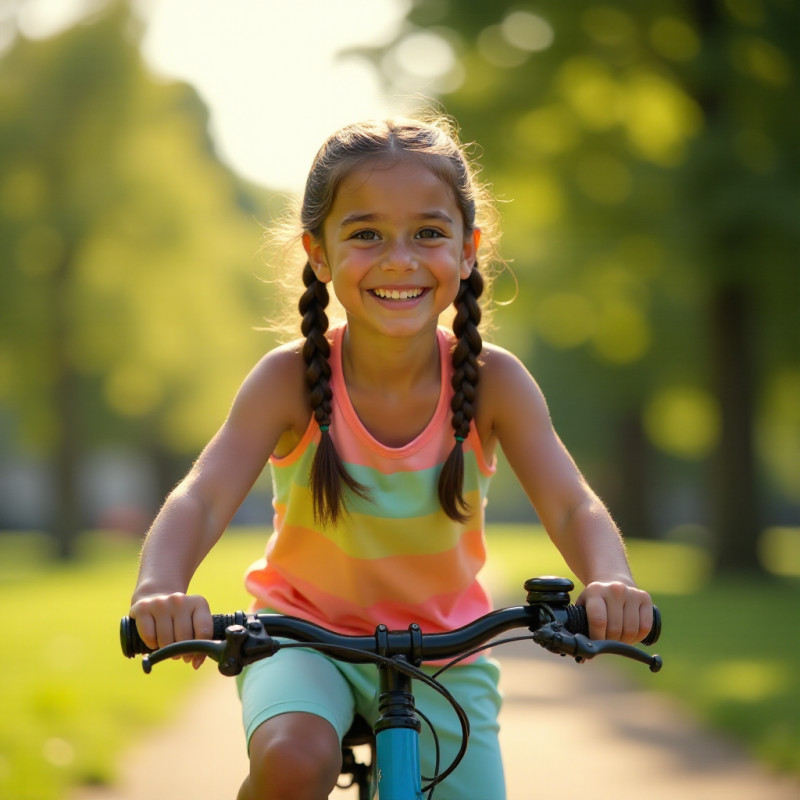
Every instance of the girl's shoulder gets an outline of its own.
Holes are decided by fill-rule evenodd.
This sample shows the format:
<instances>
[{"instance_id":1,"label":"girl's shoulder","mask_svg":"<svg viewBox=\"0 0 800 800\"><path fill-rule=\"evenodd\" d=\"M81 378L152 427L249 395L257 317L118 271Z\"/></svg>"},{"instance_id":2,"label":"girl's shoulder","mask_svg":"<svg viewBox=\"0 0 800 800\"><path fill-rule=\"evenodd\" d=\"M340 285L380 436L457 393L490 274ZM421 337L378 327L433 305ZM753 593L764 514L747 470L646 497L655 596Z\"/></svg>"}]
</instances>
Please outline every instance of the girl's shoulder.
<instances>
[{"instance_id":1,"label":"girl's shoulder","mask_svg":"<svg viewBox=\"0 0 800 800\"><path fill-rule=\"evenodd\" d=\"M306 365L302 354L303 340L298 340L273 348L263 356L252 369L244 381L237 397L237 403L248 407L256 413L264 415L281 424L283 428L303 431L308 423L310 410L306 380Z\"/></svg>"},{"instance_id":2,"label":"girl's shoulder","mask_svg":"<svg viewBox=\"0 0 800 800\"><path fill-rule=\"evenodd\" d=\"M277 379L289 380L298 378L302 379L306 366L302 355L303 340L296 340L277 346L263 355L253 368L247 380L262 381L269 381Z\"/></svg>"},{"instance_id":3,"label":"girl's shoulder","mask_svg":"<svg viewBox=\"0 0 800 800\"><path fill-rule=\"evenodd\" d=\"M503 420L518 419L523 417L538 418L542 415L547 416L546 404L540 388L522 361L510 351L496 345L484 344L481 355L480 378L478 386L479 400L477 406L477 413L483 425L496 432Z\"/></svg>"},{"instance_id":4,"label":"girl's shoulder","mask_svg":"<svg viewBox=\"0 0 800 800\"><path fill-rule=\"evenodd\" d=\"M497 345L484 343L481 351L480 364L482 376L486 376L493 383L498 382L502 388L508 382L513 382L520 379L528 381L533 379L525 366L519 358L508 350Z\"/></svg>"}]
</instances>

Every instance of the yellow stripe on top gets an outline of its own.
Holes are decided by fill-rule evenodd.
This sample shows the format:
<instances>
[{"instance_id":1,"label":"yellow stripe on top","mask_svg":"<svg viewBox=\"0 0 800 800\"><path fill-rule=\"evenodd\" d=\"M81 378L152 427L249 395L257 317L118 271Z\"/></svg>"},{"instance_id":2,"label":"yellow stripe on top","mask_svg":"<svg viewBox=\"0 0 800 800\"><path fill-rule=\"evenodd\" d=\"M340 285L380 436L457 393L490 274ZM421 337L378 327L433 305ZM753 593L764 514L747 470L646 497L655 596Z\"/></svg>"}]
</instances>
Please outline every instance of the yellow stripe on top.
<instances>
[{"instance_id":1,"label":"yellow stripe on top","mask_svg":"<svg viewBox=\"0 0 800 800\"><path fill-rule=\"evenodd\" d=\"M321 433L312 417L308 430L295 450L283 459L270 459L274 492L274 532L267 545L266 557L249 567L245 584L254 597L254 605L301 617L346 633L371 633L379 623L402 628L415 621L425 630L434 632L455 629L491 609L489 599L476 577L485 560L483 513L488 486L496 466L486 463L474 425L464 445L465 474L464 493L473 514L463 525L446 517L438 501L438 480L441 467L454 444L449 409L451 397L450 334L440 329L437 335L442 366L440 398L430 423L412 442L401 448L389 448L374 439L360 422L350 402L342 376L341 359L342 327L333 330L331 356L333 404L330 432L348 471L370 490L369 501L346 494L347 512L335 526L319 527L313 518L309 471Z\"/></svg>"}]
</instances>

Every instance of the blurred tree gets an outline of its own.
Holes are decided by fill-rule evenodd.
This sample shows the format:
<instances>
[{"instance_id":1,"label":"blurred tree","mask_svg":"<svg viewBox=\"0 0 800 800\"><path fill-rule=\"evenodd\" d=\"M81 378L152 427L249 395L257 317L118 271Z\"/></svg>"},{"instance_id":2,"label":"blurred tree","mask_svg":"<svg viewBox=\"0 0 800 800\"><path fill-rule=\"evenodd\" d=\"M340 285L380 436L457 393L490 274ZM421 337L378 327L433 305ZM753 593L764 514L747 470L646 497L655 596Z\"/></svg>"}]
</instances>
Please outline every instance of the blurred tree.
<instances>
[{"instance_id":1,"label":"blurred tree","mask_svg":"<svg viewBox=\"0 0 800 800\"><path fill-rule=\"evenodd\" d=\"M600 3L415 0L399 40L369 55L378 61L391 91L400 93L423 76L460 124L465 139L479 142L497 195L513 201L504 206L505 251L513 258L524 302L501 313L500 337L528 361L533 358L555 416L627 531L640 535L652 525L655 494L649 476L655 460L670 472L684 462L682 490L692 486L701 465L712 473L706 489L719 542L719 568L731 571L759 571L757 541L767 518L759 500L759 481L780 484L784 503L799 505L798 457L790 458L776 431L798 443L800 429L790 396L800 405L800 328L795 321L800 282L795 255L800 247L797 141L800 129L797 83L800 52L796 37L800 8L787 0L659 0L646 4L616 0ZM756 455L756 421L770 418L762 447ZM602 451L616 455L616 466L603 463ZM695 522L665 511L667 520Z\"/></svg>"},{"instance_id":2,"label":"blurred tree","mask_svg":"<svg viewBox=\"0 0 800 800\"><path fill-rule=\"evenodd\" d=\"M254 290L255 257L261 232L257 220L265 208L256 192L238 182L216 158L207 135L207 109L187 85L156 81L141 63L128 5L113 2L105 14L42 42L18 38L0 60L0 260L4 290L0 296L0 404L19 419L20 438L52 459L56 498L52 529L60 556L69 558L82 523L78 475L82 456L88 448L104 441L127 441L158 455L195 452L224 412L238 382L268 344L253 330L264 318L263 293Z\"/></svg>"}]
</instances>

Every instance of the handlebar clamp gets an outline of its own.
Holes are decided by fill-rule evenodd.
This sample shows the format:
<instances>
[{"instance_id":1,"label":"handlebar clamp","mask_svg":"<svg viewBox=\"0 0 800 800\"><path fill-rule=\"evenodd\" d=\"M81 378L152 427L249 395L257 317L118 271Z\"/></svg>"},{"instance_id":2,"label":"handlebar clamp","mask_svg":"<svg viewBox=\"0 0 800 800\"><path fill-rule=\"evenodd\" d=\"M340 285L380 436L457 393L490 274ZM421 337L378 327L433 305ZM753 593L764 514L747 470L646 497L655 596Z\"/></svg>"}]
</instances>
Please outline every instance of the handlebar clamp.
<instances>
[{"instance_id":1,"label":"handlebar clamp","mask_svg":"<svg viewBox=\"0 0 800 800\"><path fill-rule=\"evenodd\" d=\"M225 630L225 647L221 654L218 667L220 673L227 676L235 676L241 673L244 667L260 659L274 655L280 648L280 644L267 633L262 623L255 619L250 619L246 626L236 624L228 626Z\"/></svg>"}]
</instances>

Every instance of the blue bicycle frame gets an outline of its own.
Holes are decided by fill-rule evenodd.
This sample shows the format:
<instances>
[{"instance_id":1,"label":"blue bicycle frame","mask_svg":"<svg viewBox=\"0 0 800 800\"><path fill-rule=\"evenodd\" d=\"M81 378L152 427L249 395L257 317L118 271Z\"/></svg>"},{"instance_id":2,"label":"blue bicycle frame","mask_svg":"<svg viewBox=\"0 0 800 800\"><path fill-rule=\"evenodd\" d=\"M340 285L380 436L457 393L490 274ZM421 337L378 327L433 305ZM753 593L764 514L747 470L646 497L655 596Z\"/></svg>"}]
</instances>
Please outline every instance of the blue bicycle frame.
<instances>
[{"instance_id":1,"label":"blue bicycle frame","mask_svg":"<svg viewBox=\"0 0 800 800\"><path fill-rule=\"evenodd\" d=\"M383 731L377 738L377 780L378 796L383 800L422 800L423 796L421 787L420 774L418 733L405 729Z\"/></svg>"},{"instance_id":2,"label":"blue bicycle frame","mask_svg":"<svg viewBox=\"0 0 800 800\"><path fill-rule=\"evenodd\" d=\"M390 666L382 664L379 669L381 692L379 706L379 717L374 727L376 738L376 761L375 778L380 800L422 800L419 743L420 722L415 712L414 700L411 690L411 678Z\"/></svg>"}]
</instances>

